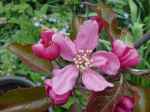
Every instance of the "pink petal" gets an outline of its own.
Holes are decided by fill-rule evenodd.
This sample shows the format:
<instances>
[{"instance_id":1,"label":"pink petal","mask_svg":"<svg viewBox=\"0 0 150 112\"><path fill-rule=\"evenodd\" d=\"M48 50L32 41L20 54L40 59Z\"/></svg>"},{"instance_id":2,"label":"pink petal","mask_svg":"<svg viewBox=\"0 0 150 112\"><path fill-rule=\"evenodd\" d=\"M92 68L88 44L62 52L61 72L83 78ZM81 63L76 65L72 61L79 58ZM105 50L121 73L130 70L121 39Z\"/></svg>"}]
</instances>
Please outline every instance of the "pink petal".
<instances>
[{"instance_id":1,"label":"pink petal","mask_svg":"<svg viewBox=\"0 0 150 112\"><path fill-rule=\"evenodd\" d=\"M87 70L83 72L82 79L83 83L88 90L91 90L96 92L101 91L102 91L106 88L109 87L113 87L113 84L112 84L108 82L100 75L94 71L90 69L87 69Z\"/></svg>"},{"instance_id":2,"label":"pink petal","mask_svg":"<svg viewBox=\"0 0 150 112\"><path fill-rule=\"evenodd\" d=\"M98 32L99 28L97 22L92 20L87 20L89 21L85 21L80 27L79 34L78 32L77 37L75 41L76 47L78 50L81 49L85 50L87 49L91 50L95 49L96 45L97 45L98 39L99 35L98 37Z\"/></svg>"},{"instance_id":3,"label":"pink petal","mask_svg":"<svg viewBox=\"0 0 150 112\"><path fill-rule=\"evenodd\" d=\"M103 51L99 51L97 52L92 55L92 60L93 58L94 62L93 64L98 67L98 68L104 72L109 75L116 75L120 67L120 63L118 57L114 54L110 52Z\"/></svg>"},{"instance_id":4,"label":"pink petal","mask_svg":"<svg viewBox=\"0 0 150 112\"><path fill-rule=\"evenodd\" d=\"M58 105L62 105L66 103L68 100L68 99L71 94L71 92L70 91L64 94L60 95L56 94L52 89L52 84L51 80L47 79L46 81L45 79L45 86L46 94L49 98L50 96L50 98L54 104Z\"/></svg>"},{"instance_id":5,"label":"pink petal","mask_svg":"<svg viewBox=\"0 0 150 112\"><path fill-rule=\"evenodd\" d=\"M132 67L136 65L140 62L138 53L136 49L132 48L127 48L130 49L126 51L128 52L124 53L125 55L120 58L121 63L121 67L123 68L127 68Z\"/></svg>"},{"instance_id":6,"label":"pink petal","mask_svg":"<svg viewBox=\"0 0 150 112\"><path fill-rule=\"evenodd\" d=\"M126 49L127 45L122 42L124 41L118 40L114 40L112 44L112 52L115 53L118 57L122 56L124 52Z\"/></svg>"},{"instance_id":7,"label":"pink petal","mask_svg":"<svg viewBox=\"0 0 150 112\"><path fill-rule=\"evenodd\" d=\"M69 65L63 68L64 69L59 69L55 70L54 74L55 73L53 78L52 79L52 87L55 93L57 93L59 95L67 93L67 92L72 90L76 82L77 76L78 78L79 73L78 69L73 65Z\"/></svg>"},{"instance_id":8,"label":"pink petal","mask_svg":"<svg viewBox=\"0 0 150 112\"><path fill-rule=\"evenodd\" d=\"M102 56L98 53L94 53L91 58L93 68L94 67L98 67L98 68L105 65L106 63L107 65L107 58L103 56Z\"/></svg>"},{"instance_id":9,"label":"pink petal","mask_svg":"<svg viewBox=\"0 0 150 112\"><path fill-rule=\"evenodd\" d=\"M69 38L65 37L66 36L60 33L55 33L52 39L52 40L58 44L60 46L61 50L61 54L60 54L65 60L72 61L76 53L76 50L75 45Z\"/></svg>"}]
</instances>

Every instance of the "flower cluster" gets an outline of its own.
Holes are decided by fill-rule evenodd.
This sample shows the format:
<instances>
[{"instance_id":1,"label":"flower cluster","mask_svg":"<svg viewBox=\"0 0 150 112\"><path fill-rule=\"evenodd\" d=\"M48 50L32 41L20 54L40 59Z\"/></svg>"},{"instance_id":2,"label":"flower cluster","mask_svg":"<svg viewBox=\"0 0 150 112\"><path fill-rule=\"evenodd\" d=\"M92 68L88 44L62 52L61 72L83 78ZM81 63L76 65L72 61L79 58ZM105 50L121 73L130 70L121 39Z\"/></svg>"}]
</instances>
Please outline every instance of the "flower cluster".
<instances>
[{"instance_id":1,"label":"flower cluster","mask_svg":"<svg viewBox=\"0 0 150 112\"><path fill-rule=\"evenodd\" d=\"M113 84L105 79L102 74L105 74L110 76L115 75L117 74L120 69L126 69L130 67L132 67L139 63L139 57L138 53L134 47L133 46L129 46L121 41L122 40L113 40L112 45L112 51L96 51L94 50L96 47L98 43L99 37L99 33L102 28L105 24L100 22L101 19L95 17L91 19L86 21L81 25L78 33L75 40L72 41L70 38L63 34L59 32L52 32L51 30L47 30L41 33L41 38L39 42L37 44L33 45L33 52L38 56L45 59L52 60L56 58L60 55L63 59L71 63L63 68L55 68L52 73L53 74L53 78L52 79L48 79L45 81L45 85L47 96L49 96L52 100L54 104L58 104L58 105L66 103L70 95L71 95L79 75L81 75L83 85L89 90L92 91L97 92L102 91L107 88L109 87L113 87Z\"/></svg>"}]
</instances>

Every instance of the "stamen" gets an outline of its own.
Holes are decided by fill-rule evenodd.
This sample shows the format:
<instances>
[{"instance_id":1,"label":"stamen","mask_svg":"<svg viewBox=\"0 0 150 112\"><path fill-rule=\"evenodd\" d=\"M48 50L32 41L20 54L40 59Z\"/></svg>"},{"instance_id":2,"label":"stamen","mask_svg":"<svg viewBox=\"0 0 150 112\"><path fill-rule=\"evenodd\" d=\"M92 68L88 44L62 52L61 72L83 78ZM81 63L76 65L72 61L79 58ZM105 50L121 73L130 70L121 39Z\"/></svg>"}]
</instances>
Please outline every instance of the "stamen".
<instances>
[{"instance_id":1,"label":"stamen","mask_svg":"<svg viewBox=\"0 0 150 112\"><path fill-rule=\"evenodd\" d=\"M80 49L78 52L78 53L74 59L73 60L77 68L81 70L84 70L92 65L90 65L92 61L92 60L89 59L90 55L92 51L93 50L84 50Z\"/></svg>"}]
</instances>

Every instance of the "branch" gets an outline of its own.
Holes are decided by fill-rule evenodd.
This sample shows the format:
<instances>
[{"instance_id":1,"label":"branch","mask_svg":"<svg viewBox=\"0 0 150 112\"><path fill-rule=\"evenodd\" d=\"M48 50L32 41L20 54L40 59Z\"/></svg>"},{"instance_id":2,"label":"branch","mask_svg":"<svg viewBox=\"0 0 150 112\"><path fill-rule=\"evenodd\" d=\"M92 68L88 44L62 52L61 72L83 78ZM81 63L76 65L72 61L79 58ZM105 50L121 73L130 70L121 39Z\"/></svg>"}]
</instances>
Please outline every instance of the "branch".
<instances>
[{"instance_id":1,"label":"branch","mask_svg":"<svg viewBox=\"0 0 150 112\"><path fill-rule=\"evenodd\" d=\"M128 69L129 72L134 75L140 75L138 76L145 75L149 75L150 73L150 69L141 70L137 69Z\"/></svg>"},{"instance_id":2,"label":"branch","mask_svg":"<svg viewBox=\"0 0 150 112\"><path fill-rule=\"evenodd\" d=\"M45 98L38 100L34 101L31 103L16 105L18 106L8 107L7 109L1 110L0 111L1 112L42 112L46 111L49 107L49 102L47 98Z\"/></svg>"},{"instance_id":3,"label":"branch","mask_svg":"<svg viewBox=\"0 0 150 112\"><path fill-rule=\"evenodd\" d=\"M136 49L140 48L143 44L149 40L150 40L150 33L146 33L148 34L144 34L144 36L135 42L134 45Z\"/></svg>"},{"instance_id":4,"label":"branch","mask_svg":"<svg viewBox=\"0 0 150 112\"><path fill-rule=\"evenodd\" d=\"M98 5L88 2L80 2L85 5L94 7Z\"/></svg>"}]
</instances>

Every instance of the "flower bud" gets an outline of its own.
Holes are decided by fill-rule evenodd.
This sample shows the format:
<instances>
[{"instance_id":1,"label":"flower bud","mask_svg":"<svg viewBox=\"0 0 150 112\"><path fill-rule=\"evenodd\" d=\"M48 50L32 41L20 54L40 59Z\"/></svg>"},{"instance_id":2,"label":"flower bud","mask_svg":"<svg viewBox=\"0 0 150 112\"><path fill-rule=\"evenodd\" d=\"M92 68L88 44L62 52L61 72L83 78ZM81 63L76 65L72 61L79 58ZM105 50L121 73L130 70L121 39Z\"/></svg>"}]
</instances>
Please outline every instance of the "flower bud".
<instances>
[{"instance_id":1,"label":"flower bud","mask_svg":"<svg viewBox=\"0 0 150 112\"><path fill-rule=\"evenodd\" d=\"M62 95L59 95L54 92L52 88L52 85L51 80L47 79L46 81L45 79L45 85L46 95L51 98L49 99L51 100L53 104L57 105L61 105L65 104L68 100L70 95L71 95L71 92L66 93Z\"/></svg>"},{"instance_id":2,"label":"flower bud","mask_svg":"<svg viewBox=\"0 0 150 112\"><path fill-rule=\"evenodd\" d=\"M128 96L124 96L120 97L120 98L117 104L116 104L114 109L113 112L133 112L134 104L134 99L132 97Z\"/></svg>"},{"instance_id":3,"label":"flower bud","mask_svg":"<svg viewBox=\"0 0 150 112\"><path fill-rule=\"evenodd\" d=\"M52 41L52 37L54 33L53 31L52 33L52 31L48 29L49 30L42 31L41 34L41 38L38 43L37 43L32 46L32 50L34 54L41 58L52 61L52 60L56 59L59 55L60 54L60 50L59 45Z\"/></svg>"},{"instance_id":4,"label":"flower bud","mask_svg":"<svg viewBox=\"0 0 150 112\"><path fill-rule=\"evenodd\" d=\"M52 37L54 33L53 31L49 29L46 29L42 31L40 35L40 37L42 41L41 42L46 46L48 46L48 44L52 39Z\"/></svg>"},{"instance_id":5,"label":"flower bud","mask_svg":"<svg viewBox=\"0 0 150 112\"><path fill-rule=\"evenodd\" d=\"M138 64L140 60L139 59L139 55L136 49L135 48L124 43L120 40L114 40L112 44L112 51L115 55L116 54L120 61L121 68L124 69L132 67Z\"/></svg>"}]
</instances>

